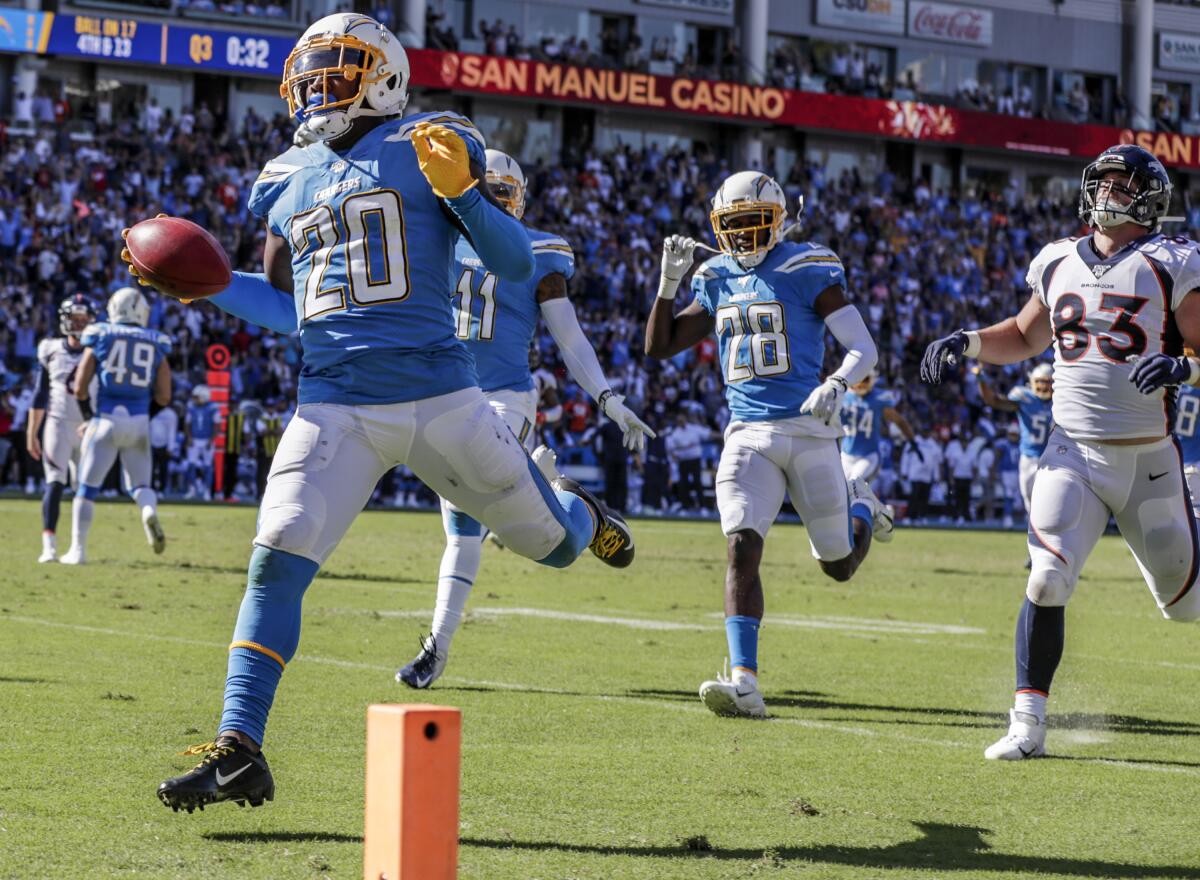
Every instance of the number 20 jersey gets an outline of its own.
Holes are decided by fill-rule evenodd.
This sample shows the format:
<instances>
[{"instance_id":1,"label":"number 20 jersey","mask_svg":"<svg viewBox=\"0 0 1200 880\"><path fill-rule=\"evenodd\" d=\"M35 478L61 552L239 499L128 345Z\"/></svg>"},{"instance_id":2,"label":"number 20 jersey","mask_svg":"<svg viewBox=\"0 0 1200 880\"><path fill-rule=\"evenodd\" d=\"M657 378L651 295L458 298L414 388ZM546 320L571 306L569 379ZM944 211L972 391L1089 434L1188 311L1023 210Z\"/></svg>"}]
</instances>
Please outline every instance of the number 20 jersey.
<instances>
[{"instance_id":1,"label":"number 20 jersey","mask_svg":"<svg viewBox=\"0 0 1200 880\"><path fill-rule=\"evenodd\" d=\"M253 186L248 207L288 242L291 250L294 294L303 355L298 402L355 405L400 403L447 394L477 384L473 361L456 335L450 300L455 281L453 255L458 229L450 222L420 169L411 141L411 130L420 121L446 125L462 137L473 160L485 165L482 137L468 120L454 113L424 113L381 123L341 154L320 143L290 149L267 164Z\"/></svg>"},{"instance_id":2,"label":"number 20 jersey","mask_svg":"<svg viewBox=\"0 0 1200 880\"><path fill-rule=\"evenodd\" d=\"M693 275L692 288L698 303L713 316L726 385L726 395L732 420L748 422L795 418L808 395L819 385L824 355L825 323L814 307L817 297L830 286L846 287L843 265L831 249L812 243L780 242L758 266L747 270L726 254L704 262ZM835 425L831 437L841 434Z\"/></svg>"},{"instance_id":3,"label":"number 20 jersey","mask_svg":"<svg viewBox=\"0 0 1200 880\"><path fill-rule=\"evenodd\" d=\"M1099 441L1163 436L1172 429L1171 395L1161 390L1144 396L1127 380L1133 365L1127 359L1163 352L1175 356L1182 354L1182 341L1172 315L1186 294L1200 285L1200 254L1194 241L1150 233L1103 260L1092 249L1090 237L1060 240L1045 246L1032 263L1026 280L1050 313L1055 353L1053 412L1054 422L1072 438Z\"/></svg>"}]
</instances>

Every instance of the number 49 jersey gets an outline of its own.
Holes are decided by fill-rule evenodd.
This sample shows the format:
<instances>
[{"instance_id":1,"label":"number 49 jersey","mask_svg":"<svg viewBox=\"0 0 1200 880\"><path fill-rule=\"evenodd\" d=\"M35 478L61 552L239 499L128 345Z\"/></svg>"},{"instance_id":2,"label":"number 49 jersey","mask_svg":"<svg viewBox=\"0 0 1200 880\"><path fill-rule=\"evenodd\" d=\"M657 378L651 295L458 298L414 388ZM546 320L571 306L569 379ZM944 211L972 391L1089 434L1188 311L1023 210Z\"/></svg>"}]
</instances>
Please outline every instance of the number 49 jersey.
<instances>
[{"instance_id":1,"label":"number 49 jersey","mask_svg":"<svg viewBox=\"0 0 1200 880\"><path fill-rule=\"evenodd\" d=\"M98 390L97 412L110 413L120 405L131 415L148 414L153 385L161 360L172 351L170 339L162 332L138 326L103 322L90 325L82 332L81 341L84 346L92 348L97 362Z\"/></svg>"},{"instance_id":2,"label":"number 49 jersey","mask_svg":"<svg viewBox=\"0 0 1200 880\"><path fill-rule=\"evenodd\" d=\"M1162 436L1171 430L1170 397L1162 390L1143 396L1128 380L1132 359L1162 352L1173 355L1182 354L1182 341L1172 315L1186 294L1200 285L1200 254L1194 241L1150 233L1103 260L1092 249L1090 237L1061 240L1046 246L1032 262L1026 281L1049 310L1055 348L1053 422L1074 439L1107 440Z\"/></svg>"},{"instance_id":3,"label":"number 49 jersey","mask_svg":"<svg viewBox=\"0 0 1200 880\"><path fill-rule=\"evenodd\" d=\"M825 322L814 308L818 295L831 286L846 287L843 266L832 250L813 243L780 242L756 268L744 269L732 257L723 254L707 261L696 270L691 284L697 302L713 316L732 420L749 422L795 418L808 395L819 385L824 353ZM841 430L834 425L829 436L838 436Z\"/></svg>"}]
</instances>

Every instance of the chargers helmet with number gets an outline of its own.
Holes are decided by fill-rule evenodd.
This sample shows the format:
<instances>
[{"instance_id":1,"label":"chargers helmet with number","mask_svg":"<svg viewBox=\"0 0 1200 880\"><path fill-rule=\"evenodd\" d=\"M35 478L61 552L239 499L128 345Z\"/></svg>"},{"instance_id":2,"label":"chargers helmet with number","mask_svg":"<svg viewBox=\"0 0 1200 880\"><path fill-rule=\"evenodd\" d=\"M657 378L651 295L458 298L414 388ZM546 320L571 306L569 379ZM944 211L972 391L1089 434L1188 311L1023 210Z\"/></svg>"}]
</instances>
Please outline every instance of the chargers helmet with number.
<instances>
[{"instance_id":1,"label":"chargers helmet with number","mask_svg":"<svg viewBox=\"0 0 1200 880\"><path fill-rule=\"evenodd\" d=\"M107 318L111 323L137 325L143 327L147 326L150 314L150 308L144 296L137 289L130 287L124 287L115 292L107 302Z\"/></svg>"},{"instance_id":2,"label":"chargers helmet with number","mask_svg":"<svg viewBox=\"0 0 1200 880\"><path fill-rule=\"evenodd\" d=\"M526 194L526 180L520 165L509 155L499 150L487 149L485 153L486 159L486 181L492 194L515 218L521 219L525 210Z\"/></svg>"},{"instance_id":3,"label":"chargers helmet with number","mask_svg":"<svg viewBox=\"0 0 1200 880\"><path fill-rule=\"evenodd\" d=\"M1042 363L1037 366L1028 374L1029 384L1035 396L1043 400L1051 400L1053 395L1053 367L1047 363Z\"/></svg>"},{"instance_id":4,"label":"chargers helmet with number","mask_svg":"<svg viewBox=\"0 0 1200 880\"><path fill-rule=\"evenodd\" d=\"M1172 184L1162 163L1151 152L1132 144L1123 144L1109 148L1084 169L1081 182L1079 216L1090 225L1101 228L1110 228L1129 222L1156 229L1168 212L1172 193ZM1119 171L1121 179L1106 180L1105 175Z\"/></svg>"},{"instance_id":5,"label":"chargers helmet with number","mask_svg":"<svg viewBox=\"0 0 1200 880\"><path fill-rule=\"evenodd\" d=\"M85 328L95 320L95 310L85 295L81 293L77 293L61 301L58 311L60 332L65 335L79 336Z\"/></svg>"},{"instance_id":6,"label":"chargers helmet with number","mask_svg":"<svg viewBox=\"0 0 1200 880\"><path fill-rule=\"evenodd\" d=\"M327 141L348 132L355 118L369 116L388 117L402 113L407 103L410 73L406 52L396 36L372 17L350 13L337 13L318 20L305 31L286 60L279 94L288 101L289 113L300 123L296 137L305 142ZM356 84L355 94L338 98L329 81L335 77Z\"/></svg>"},{"instance_id":7,"label":"chargers helmet with number","mask_svg":"<svg viewBox=\"0 0 1200 880\"><path fill-rule=\"evenodd\" d=\"M721 185L712 200L710 219L719 249L724 253L735 258L745 269L757 266L780 240L786 213L786 200L782 187L768 175L755 171L742 171L729 176Z\"/></svg>"}]
</instances>

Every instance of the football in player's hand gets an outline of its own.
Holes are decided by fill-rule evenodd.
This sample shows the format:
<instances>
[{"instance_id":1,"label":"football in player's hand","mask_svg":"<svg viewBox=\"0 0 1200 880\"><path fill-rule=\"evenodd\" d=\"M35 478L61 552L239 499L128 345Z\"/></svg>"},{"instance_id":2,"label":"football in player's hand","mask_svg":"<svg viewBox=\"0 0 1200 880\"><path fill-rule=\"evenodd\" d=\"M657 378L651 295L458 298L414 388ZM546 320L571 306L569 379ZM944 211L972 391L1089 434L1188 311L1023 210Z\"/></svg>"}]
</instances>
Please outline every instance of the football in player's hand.
<instances>
[{"instance_id":1,"label":"football in player's hand","mask_svg":"<svg viewBox=\"0 0 1200 880\"><path fill-rule=\"evenodd\" d=\"M125 233L125 244L130 262L140 278L162 292L182 298L195 299L211 296L224 291L233 279L228 257L220 243L204 228L186 219L161 215L138 223Z\"/></svg>"}]
</instances>

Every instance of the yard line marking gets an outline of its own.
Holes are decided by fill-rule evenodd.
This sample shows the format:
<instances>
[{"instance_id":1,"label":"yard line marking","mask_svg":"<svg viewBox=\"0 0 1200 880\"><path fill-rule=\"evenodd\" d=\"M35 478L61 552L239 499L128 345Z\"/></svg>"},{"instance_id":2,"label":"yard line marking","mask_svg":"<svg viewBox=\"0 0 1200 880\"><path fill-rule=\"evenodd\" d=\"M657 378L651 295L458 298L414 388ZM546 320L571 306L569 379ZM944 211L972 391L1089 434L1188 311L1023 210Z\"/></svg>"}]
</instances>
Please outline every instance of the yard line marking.
<instances>
[{"instance_id":1,"label":"yard line marking","mask_svg":"<svg viewBox=\"0 0 1200 880\"><path fill-rule=\"evenodd\" d=\"M806 616L785 614L767 616L763 622L765 627L774 624L787 626L875 633L893 633L907 635L931 635L938 634L961 635L985 635L987 630L970 626L907 621L891 619L875 619L840 616ZM711 613L709 617L724 617L719 613Z\"/></svg>"},{"instance_id":2,"label":"yard line marking","mask_svg":"<svg viewBox=\"0 0 1200 880\"><path fill-rule=\"evenodd\" d=\"M624 695L584 694L569 690L516 683L443 676L442 681L473 687L484 687L515 692L563 696L606 702L633 704L670 709L698 715L709 715L710 711L702 706ZM979 743L917 737L885 729L879 730L830 722L773 715L765 723L782 724L868 738L875 738L956 749L976 749ZM69 623L19 615L0 615L0 620L124 638L160 641L223 650L226 644L173 636ZM1130 762L1113 759L1088 759L1094 763L1136 771L1179 773L1187 775L1200 775L1200 769ZM395 667L312 655L301 654L294 659L306 662L343 668L391 673Z\"/></svg>"},{"instance_id":3,"label":"yard line marking","mask_svg":"<svg viewBox=\"0 0 1200 880\"><path fill-rule=\"evenodd\" d=\"M632 629L666 631L723 631L723 627L704 624L695 624L653 619L580 613L528 607L482 607L470 609L468 613L483 616L516 616L576 622L623 626ZM379 611L363 610L364 614L376 613L383 617L410 618L422 618L432 616L430 611L385 610ZM344 609L324 609L328 611L340 612Z\"/></svg>"}]
</instances>

